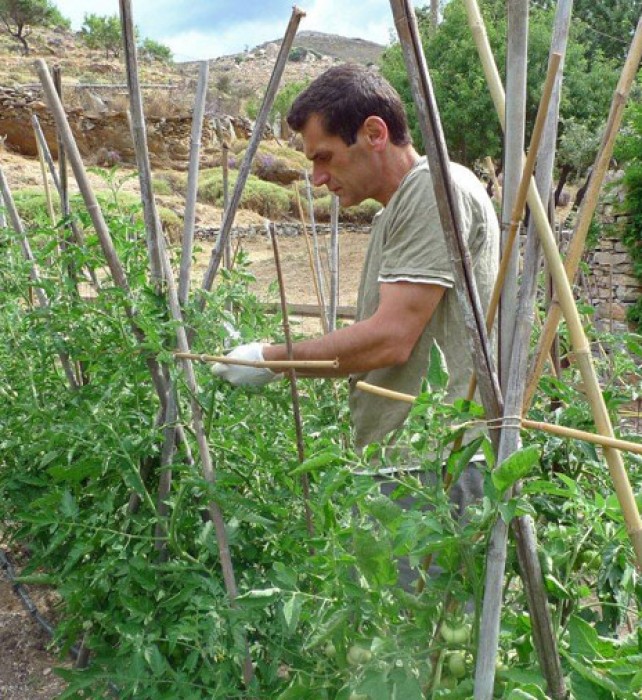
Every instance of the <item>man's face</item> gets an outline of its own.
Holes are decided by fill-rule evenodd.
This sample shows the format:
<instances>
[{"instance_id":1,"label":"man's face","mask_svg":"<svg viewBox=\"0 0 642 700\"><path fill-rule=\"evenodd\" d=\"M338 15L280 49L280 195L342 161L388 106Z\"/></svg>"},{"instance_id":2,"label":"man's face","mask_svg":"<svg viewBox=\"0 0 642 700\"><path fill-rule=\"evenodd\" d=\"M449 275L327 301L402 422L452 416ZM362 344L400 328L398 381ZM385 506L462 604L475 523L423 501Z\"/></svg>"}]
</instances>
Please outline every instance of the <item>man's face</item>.
<instances>
[{"instance_id":1,"label":"man's face","mask_svg":"<svg viewBox=\"0 0 642 700\"><path fill-rule=\"evenodd\" d=\"M315 186L325 186L339 198L341 206L346 207L357 205L366 199L373 196L377 175L370 147L369 149L362 128L358 133L356 142L349 146L338 136L328 135L324 128L318 115L312 115L306 123L301 133L306 157L313 162L312 181Z\"/></svg>"}]
</instances>

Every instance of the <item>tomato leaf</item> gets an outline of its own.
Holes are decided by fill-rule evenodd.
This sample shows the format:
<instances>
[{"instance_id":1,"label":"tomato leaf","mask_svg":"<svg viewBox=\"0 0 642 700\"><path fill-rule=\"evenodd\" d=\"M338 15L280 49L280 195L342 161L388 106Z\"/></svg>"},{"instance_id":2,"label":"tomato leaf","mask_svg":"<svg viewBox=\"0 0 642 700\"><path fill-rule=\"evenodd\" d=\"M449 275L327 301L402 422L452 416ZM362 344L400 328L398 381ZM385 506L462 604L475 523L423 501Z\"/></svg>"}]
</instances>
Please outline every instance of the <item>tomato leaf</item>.
<instances>
[{"instance_id":1,"label":"tomato leaf","mask_svg":"<svg viewBox=\"0 0 642 700\"><path fill-rule=\"evenodd\" d=\"M517 451L510 455L500 464L496 468L492 473L492 480L494 485L500 492L504 492L518 481L528 474L535 466L539 461L540 455L538 446L531 445Z\"/></svg>"}]
</instances>

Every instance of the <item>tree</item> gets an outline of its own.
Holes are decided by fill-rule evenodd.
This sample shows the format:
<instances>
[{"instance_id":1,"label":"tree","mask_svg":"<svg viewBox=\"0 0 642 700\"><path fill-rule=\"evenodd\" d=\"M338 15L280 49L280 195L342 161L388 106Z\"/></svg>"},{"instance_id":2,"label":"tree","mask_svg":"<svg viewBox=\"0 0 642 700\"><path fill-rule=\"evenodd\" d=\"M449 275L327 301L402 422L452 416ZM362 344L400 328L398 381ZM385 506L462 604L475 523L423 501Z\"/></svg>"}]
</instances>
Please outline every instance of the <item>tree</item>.
<instances>
[{"instance_id":1,"label":"tree","mask_svg":"<svg viewBox=\"0 0 642 700\"><path fill-rule=\"evenodd\" d=\"M584 42L592 47L593 52L600 51L604 56L622 61L625 57L639 18L642 13L642 0L574 0L573 11L574 18L581 20L584 24ZM531 0L532 5L548 8L555 5L558 0Z\"/></svg>"},{"instance_id":2,"label":"tree","mask_svg":"<svg viewBox=\"0 0 642 700\"><path fill-rule=\"evenodd\" d=\"M156 60L165 63L171 63L173 60L173 55L171 50L168 46L147 37L138 47L139 53L142 59L153 61Z\"/></svg>"},{"instance_id":3,"label":"tree","mask_svg":"<svg viewBox=\"0 0 642 700\"><path fill-rule=\"evenodd\" d=\"M22 44L24 54L28 56L30 49L27 40L33 26L47 26L54 25L69 26L69 22L60 13L48 0L0 0L0 19L4 25L5 31Z\"/></svg>"},{"instance_id":4,"label":"tree","mask_svg":"<svg viewBox=\"0 0 642 700\"><path fill-rule=\"evenodd\" d=\"M108 59L111 53L114 57L118 57L122 48L121 27L118 15L106 16L101 16L94 14L86 14L81 29L81 35L87 46L92 49L104 50Z\"/></svg>"},{"instance_id":5,"label":"tree","mask_svg":"<svg viewBox=\"0 0 642 700\"><path fill-rule=\"evenodd\" d=\"M468 24L463 3L452 2L445 6L442 22L431 37L426 30L426 23L419 21L421 35L450 154L454 160L470 165L487 155L497 158L501 157L502 137L499 124ZM608 114L608 108L618 74L614 62L585 42L586 25L580 20L573 23L566 59L561 108L562 125L571 118L590 131L596 132ZM532 128L546 71L555 8L532 4L529 26L529 56L527 86L527 131ZM382 72L398 90L408 107L410 124L416 144L422 144L408 79L399 44L393 44L383 55ZM481 0L480 4L491 46L501 75L505 73L505 51L507 26L505 0Z\"/></svg>"}]
</instances>

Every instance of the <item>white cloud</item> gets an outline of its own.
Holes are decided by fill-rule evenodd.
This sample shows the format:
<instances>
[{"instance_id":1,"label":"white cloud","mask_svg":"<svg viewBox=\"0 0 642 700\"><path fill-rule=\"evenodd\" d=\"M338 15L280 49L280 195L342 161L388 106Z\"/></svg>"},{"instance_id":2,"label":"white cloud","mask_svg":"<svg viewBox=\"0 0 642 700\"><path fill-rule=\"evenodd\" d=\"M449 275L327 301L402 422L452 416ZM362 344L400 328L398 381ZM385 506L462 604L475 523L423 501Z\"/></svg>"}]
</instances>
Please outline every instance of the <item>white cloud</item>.
<instances>
[{"instance_id":1,"label":"white cloud","mask_svg":"<svg viewBox=\"0 0 642 700\"><path fill-rule=\"evenodd\" d=\"M301 29L324 32L352 38L360 38L383 44L389 44L390 31L394 29L394 24L390 4L385 0L361 0L357 2L345 2L345 0L312 0L311 4L303 8L307 14L301 25Z\"/></svg>"},{"instance_id":2,"label":"white cloud","mask_svg":"<svg viewBox=\"0 0 642 700\"><path fill-rule=\"evenodd\" d=\"M212 30L208 31L194 30L177 34L161 36L157 39L171 48L176 61L202 60L241 52L247 48L251 48L257 45L280 37L284 35L287 25L282 22L270 21L268 22L246 22L227 28L223 31Z\"/></svg>"}]
</instances>

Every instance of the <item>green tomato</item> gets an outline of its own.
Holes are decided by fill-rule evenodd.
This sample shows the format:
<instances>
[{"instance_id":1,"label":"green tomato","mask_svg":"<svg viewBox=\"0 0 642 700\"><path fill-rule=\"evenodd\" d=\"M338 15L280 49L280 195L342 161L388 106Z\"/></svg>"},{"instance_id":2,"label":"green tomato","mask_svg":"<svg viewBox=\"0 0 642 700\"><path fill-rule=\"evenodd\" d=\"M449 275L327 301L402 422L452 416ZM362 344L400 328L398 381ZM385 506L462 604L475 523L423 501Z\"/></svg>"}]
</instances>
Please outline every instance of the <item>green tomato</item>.
<instances>
[{"instance_id":1,"label":"green tomato","mask_svg":"<svg viewBox=\"0 0 642 700\"><path fill-rule=\"evenodd\" d=\"M454 689L458 686L458 681L455 677L451 676L442 676L439 683L438 687L441 689Z\"/></svg>"},{"instance_id":2,"label":"green tomato","mask_svg":"<svg viewBox=\"0 0 642 700\"><path fill-rule=\"evenodd\" d=\"M601 562L601 554L596 550L588 548L579 553L577 560L578 564L585 567L589 571L595 571L599 570Z\"/></svg>"},{"instance_id":3,"label":"green tomato","mask_svg":"<svg viewBox=\"0 0 642 700\"><path fill-rule=\"evenodd\" d=\"M543 576L552 575L553 571L553 558L546 552L541 550L538 552L538 556L542 573Z\"/></svg>"},{"instance_id":4,"label":"green tomato","mask_svg":"<svg viewBox=\"0 0 642 700\"><path fill-rule=\"evenodd\" d=\"M454 652L448 655L448 668L450 673L454 678L461 679L466 675L466 664L464 654L460 652Z\"/></svg>"},{"instance_id":5,"label":"green tomato","mask_svg":"<svg viewBox=\"0 0 642 700\"><path fill-rule=\"evenodd\" d=\"M347 660L348 664L355 666L367 663L372 657L371 651L357 645L353 645L348 649L347 656Z\"/></svg>"},{"instance_id":6,"label":"green tomato","mask_svg":"<svg viewBox=\"0 0 642 700\"><path fill-rule=\"evenodd\" d=\"M336 649L333 643L329 642L325 645L324 650L324 654L329 658L334 658L336 655Z\"/></svg>"},{"instance_id":7,"label":"green tomato","mask_svg":"<svg viewBox=\"0 0 642 700\"><path fill-rule=\"evenodd\" d=\"M465 644L468 640L470 636L470 626L466 624L462 624L457 626L451 627L443 621L440 629L440 633L442 637L447 644L460 645Z\"/></svg>"}]
</instances>

